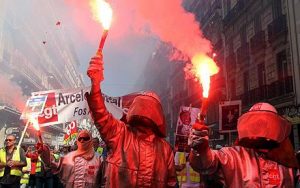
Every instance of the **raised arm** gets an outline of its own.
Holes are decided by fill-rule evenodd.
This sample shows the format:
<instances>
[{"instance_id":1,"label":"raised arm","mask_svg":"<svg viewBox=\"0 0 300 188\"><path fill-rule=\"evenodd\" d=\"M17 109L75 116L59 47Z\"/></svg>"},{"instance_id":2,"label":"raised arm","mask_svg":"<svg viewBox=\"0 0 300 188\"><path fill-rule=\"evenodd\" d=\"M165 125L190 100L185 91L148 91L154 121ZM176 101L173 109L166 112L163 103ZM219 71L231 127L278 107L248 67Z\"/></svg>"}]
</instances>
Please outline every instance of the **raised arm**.
<instances>
[{"instance_id":1,"label":"raised arm","mask_svg":"<svg viewBox=\"0 0 300 188\"><path fill-rule=\"evenodd\" d=\"M193 169L198 172L202 174L210 174L216 171L218 166L218 159L214 153L210 148L208 142L209 138L208 135L208 131L209 130L205 129L200 130L192 129L191 134L189 138L191 141L191 145L192 149L190 153L190 164ZM194 123L199 125L192 127L199 127L203 126L198 123Z\"/></svg>"},{"instance_id":2,"label":"raised arm","mask_svg":"<svg viewBox=\"0 0 300 188\"><path fill-rule=\"evenodd\" d=\"M97 56L93 57L90 62L89 69L88 67L87 73L91 80L91 85L92 83L90 94L86 96L91 113L95 124L102 138L110 148L114 149L118 141L119 136L121 132L125 130L125 124L112 116L107 110L105 106L100 87L100 83L104 80L103 71L103 65L102 54L97 54Z\"/></svg>"}]
</instances>

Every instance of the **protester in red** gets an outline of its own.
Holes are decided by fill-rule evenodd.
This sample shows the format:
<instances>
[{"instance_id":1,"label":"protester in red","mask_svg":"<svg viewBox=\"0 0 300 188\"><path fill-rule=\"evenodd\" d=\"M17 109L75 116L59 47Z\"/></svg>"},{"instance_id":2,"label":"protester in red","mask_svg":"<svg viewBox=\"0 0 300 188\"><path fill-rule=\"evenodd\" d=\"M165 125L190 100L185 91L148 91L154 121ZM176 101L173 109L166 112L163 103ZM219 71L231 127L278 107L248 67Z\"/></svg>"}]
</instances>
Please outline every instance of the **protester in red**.
<instances>
[{"instance_id":1,"label":"protester in red","mask_svg":"<svg viewBox=\"0 0 300 188\"><path fill-rule=\"evenodd\" d=\"M71 152L64 156L60 158L59 163L57 163L54 161L50 161L50 152L49 147L44 145L39 148L40 154L41 152L41 157L47 166L48 166L53 170L54 174L57 174L61 182L65 188L74 188L72 187L81 188L95 188L100 186L100 172L101 160L100 156L96 155L95 154L93 146L92 137L90 133L86 130L83 130L78 133L77 140L77 146L78 146L77 150Z\"/></svg>"},{"instance_id":2,"label":"protester in red","mask_svg":"<svg viewBox=\"0 0 300 188\"><path fill-rule=\"evenodd\" d=\"M291 124L286 120L277 114L276 109L271 105L267 103L257 103L246 113L239 118L237 128L239 136L237 141L238 146L228 147L223 147L219 150L213 150L209 148L208 141L208 132L203 125L198 123L193 126L198 128L193 130L190 138L192 142L193 149L190 161L192 167L203 175L214 175L216 181L222 181L224 186L233 188L240 187L284 187L289 188L294 186L293 168L297 167L297 163L292 146L288 137L291 131Z\"/></svg>"},{"instance_id":3,"label":"protester in red","mask_svg":"<svg viewBox=\"0 0 300 188\"><path fill-rule=\"evenodd\" d=\"M39 160L39 166L37 170L37 166L38 160L39 155L37 151L35 150L34 146L29 146L27 151L26 153L26 157L29 158L30 158L31 165L30 172L29 185L30 187L34 187L35 185L35 181L36 177L35 176L36 172L40 172L41 170L41 163Z\"/></svg>"},{"instance_id":4,"label":"protester in red","mask_svg":"<svg viewBox=\"0 0 300 188\"><path fill-rule=\"evenodd\" d=\"M111 187L115 188L122 187L153 187L157 188L174 187L176 184L176 175L174 162L174 158L171 146L163 139L166 135L166 127L161 104L155 93L146 93L135 98L128 111L127 118L128 125L113 117L107 110L104 104L102 94L100 88L100 83L103 79L103 70L102 53L91 60L87 73L92 82L92 86L90 94L87 98L90 109L96 126L100 133L101 137L109 148L109 154L106 161L105 182L105 187Z\"/></svg>"}]
</instances>

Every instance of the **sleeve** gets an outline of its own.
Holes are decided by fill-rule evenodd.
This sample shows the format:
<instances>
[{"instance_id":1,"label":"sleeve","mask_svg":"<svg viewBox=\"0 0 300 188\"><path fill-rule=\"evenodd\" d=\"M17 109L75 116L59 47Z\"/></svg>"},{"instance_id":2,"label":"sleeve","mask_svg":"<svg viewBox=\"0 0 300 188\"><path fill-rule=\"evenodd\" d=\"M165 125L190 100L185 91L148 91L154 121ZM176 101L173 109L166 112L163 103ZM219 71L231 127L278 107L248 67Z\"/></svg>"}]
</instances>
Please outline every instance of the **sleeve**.
<instances>
[{"instance_id":1,"label":"sleeve","mask_svg":"<svg viewBox=\"0 0 300 188\"><path fill-rule=\"evenodd\" d=\"M193 169L201 174L208 175L210 175L216 172L218 168L218 165L219 161L214 151L209 148L208 147L207 151L201 152L202 153L197 153L193 151L191 151L190 156L190 164Z\"/></svg>"},{"instance_id":2,"label":"sleeve","mask_svg":"<svg viewBox=\"0 0 300 188\"><path fill-rule=\"evenodd\" d=\"M179 153L177 152L176 151L174 159L175 163L175 165L179 165Z\"/></svg>"},{"instance_id":3,"label":"sleeve","mask_svg":"<svg viewBox=\"0 0 300 188\"><path fill-rule=\"evenodd\" d=\"M170 152L168 164L168 178L167 187L176 187L177 180L177 176L175 168L174 157L172 149Z\"/></svg>"},{"instance_id":4,"label":"sleeve","mask_svg":"<svg viewBox=\"0 0 300 188\"><path fill-rule=\"evenodd\" d=\"M190 163L193 169L201 174L206 175L217 174L215 173L219 172L220 167L234 169L234 159L235 157L231 151L232 149L229 147L225 148L223 148L219 150L211 150L209 147L208 150L201 153L196 153L193 151L191 151L190 156L191 156L190 161Z\"/></svg>"},{"instance_id":5,"label":"sleeve","mask_svg":"<svg viewBox=\"0 0 300 188\"><path fill-rule=\"evenodd\" d=\"M112 150L114 150L117 145L121 132L124 132L126 128L126 125L122 122L113 117L107 110L105 106L103 97L101 92L100 89L96 92L91 90L91 93L87 98L88 103L95 125L99 132L101 136L101 137Z\"/></svg>"}]
</instances>

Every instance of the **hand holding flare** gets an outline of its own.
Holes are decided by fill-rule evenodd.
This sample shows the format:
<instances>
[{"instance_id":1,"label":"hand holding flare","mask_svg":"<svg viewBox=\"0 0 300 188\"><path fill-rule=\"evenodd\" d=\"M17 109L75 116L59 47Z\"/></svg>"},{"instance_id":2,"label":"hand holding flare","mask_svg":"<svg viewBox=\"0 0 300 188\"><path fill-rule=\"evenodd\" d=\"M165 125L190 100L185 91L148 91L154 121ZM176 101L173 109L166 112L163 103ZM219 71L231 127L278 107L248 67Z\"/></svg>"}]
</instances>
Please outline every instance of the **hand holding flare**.
<instances>
[{"instance_id":1,"label":"hand holding flare","mask_svg":"<svg viewBox=\"0 0 300 188\"><path fill-rule=\"evenodd\" d=\"M206 55L201 54L197 54L192 58L192 62L194 66L194 73L199 79L202 85L203 90L203 94L201 110L199 114L199 116L195 124L193 124L190 137L189 138L189 145L193 148L198 151L204 151L207 147L208 149L208 134L209 128L205 125L204 121L206 117L207 110L208 104L208 99L210 84L210 77L215 74L218 73L219 69L212 58L211 58Z\"/></svg>"},{"instance_id":2,"label":"hand holding flare","mask_svg":"<svg viewBox=\"0 0 300 188\"><path fill-rule=\"evenodd\" d=\"M43 143L42 136L41 135L40 128L38 122L39 121L35 118L32 118L31 123L32 121L32 126L34 127L37 132L38 139L38 143L44 144Z\"/></svg>"},{"instance_id":3,"label":"hand holding flare","mask_svg":"<svg viewBox=\"0 0 300 188\"><path fill-rule=\"evenodd\" d=\"M101 81L105 80L104 79L103 70L104 70L103 65L103 59L102 52L99 52L98 54L91 59L90 64L87 71L87 75L91 78L92 84L93 85L99 85Z\"/></svg>"}]
</instances>

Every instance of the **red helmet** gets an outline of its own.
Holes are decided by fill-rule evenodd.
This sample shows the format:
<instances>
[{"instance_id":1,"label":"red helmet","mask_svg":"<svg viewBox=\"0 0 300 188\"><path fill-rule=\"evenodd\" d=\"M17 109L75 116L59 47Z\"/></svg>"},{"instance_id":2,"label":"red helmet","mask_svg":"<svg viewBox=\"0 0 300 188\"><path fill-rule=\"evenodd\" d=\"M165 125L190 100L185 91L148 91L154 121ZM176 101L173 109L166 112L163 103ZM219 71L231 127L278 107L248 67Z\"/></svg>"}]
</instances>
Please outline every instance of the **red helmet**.
<instances>
[{"instance_id":1,"label":"red helmet","mask_svg":"<svg viewBox=\"0 0 300 188\"><path fill-rule=\"evenodd\" d=\"M273 148L278 147L280 143L286 139L289 135L291 131L291 124L284 118L278 115L277 111L274 106L267 103L258 103L253 105L248 112L244 114L238 119L238 123L237 128L239 136L239 144L246 147L257 148Z\"/></svg>"}]
</instances>

